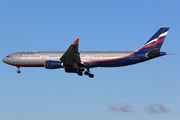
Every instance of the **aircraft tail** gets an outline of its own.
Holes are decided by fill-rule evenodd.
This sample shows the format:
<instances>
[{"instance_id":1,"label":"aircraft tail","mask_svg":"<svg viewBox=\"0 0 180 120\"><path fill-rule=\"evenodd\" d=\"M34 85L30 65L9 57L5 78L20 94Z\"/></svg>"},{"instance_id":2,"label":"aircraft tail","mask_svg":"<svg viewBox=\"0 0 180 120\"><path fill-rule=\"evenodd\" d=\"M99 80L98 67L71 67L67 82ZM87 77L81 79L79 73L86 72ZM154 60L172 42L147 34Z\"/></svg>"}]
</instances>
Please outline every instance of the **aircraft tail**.
<instances>
[{"instance_id":1,"label":"aircraft tail","mask_svg":"<svg viewBox=\"0 0 180 120\"><path fill-rule=\"evenodd\" d=\"M160 28L149 40L145 43L143 47L136 51L136 53L148 53L147 56L150 57L154 57L159 55L160 53L160 49L163 43L168 32L169 28Z\"/></svg>"}]
</instances>

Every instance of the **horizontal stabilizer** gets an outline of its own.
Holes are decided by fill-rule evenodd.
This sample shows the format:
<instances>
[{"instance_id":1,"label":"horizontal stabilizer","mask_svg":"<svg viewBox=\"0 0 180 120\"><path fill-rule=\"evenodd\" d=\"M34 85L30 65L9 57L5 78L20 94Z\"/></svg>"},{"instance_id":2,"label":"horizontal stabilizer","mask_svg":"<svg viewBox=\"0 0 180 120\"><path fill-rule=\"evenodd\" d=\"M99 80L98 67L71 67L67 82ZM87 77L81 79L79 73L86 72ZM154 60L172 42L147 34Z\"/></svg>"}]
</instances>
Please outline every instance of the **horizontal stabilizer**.
<instances>
[{"instance_id":1,"label":"horizontal stabilizer","mask_svg":"<svg viewBox=\"0 0 180 120\"><path fill-rule=\"evenodd\" d=\"M160 55L160 49L154 49L146 55L150 58L156 57Z\"/></svg>"}]
</instances>

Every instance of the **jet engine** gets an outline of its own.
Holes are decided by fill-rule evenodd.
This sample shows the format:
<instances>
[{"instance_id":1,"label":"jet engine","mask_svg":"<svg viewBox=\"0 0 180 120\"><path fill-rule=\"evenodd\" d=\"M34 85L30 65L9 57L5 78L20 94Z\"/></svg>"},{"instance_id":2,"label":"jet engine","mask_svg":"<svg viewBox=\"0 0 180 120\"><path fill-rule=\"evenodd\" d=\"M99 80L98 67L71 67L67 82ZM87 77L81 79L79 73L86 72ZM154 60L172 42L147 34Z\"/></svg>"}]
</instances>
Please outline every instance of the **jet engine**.
<instances>
[{"instance_id":1,"label":"jet engine","mask_svg":"<svg viewBox=\"0 0 180 120\"><path fill-rule=\"evenodd\" d=\"M63 63L58 61L55 61L49 60L44 62L44 67L47 69L53 69L62 68L63 67Z\"/></svg>"}]
</instances>

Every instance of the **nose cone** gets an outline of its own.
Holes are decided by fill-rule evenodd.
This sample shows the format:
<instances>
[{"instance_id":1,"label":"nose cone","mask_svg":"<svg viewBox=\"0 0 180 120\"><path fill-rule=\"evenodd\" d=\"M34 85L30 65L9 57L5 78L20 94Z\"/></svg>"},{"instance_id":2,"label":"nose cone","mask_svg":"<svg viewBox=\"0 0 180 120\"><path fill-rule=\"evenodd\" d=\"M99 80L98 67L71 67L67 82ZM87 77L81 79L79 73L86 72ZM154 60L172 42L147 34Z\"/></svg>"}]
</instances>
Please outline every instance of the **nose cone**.
<instances>
[{"instance_id":1,"label":"nose cone","mask_svg":"<svg viewBox=\"0 0 180 120\"><path fill-rule=\"evenodd\" d=\"M4 58L2 61L7 64L8 64L9 59L8 58Z\"/></svg>"},{"instance_id":2,"label":"nose cone","mask_svg":"<svg viewBox=\"0 0 180 120\"><path fill-rule=\"evenodd\" d=\"M3 61L5 64L6 62L6 58L3 58L2 62Z\"/></svg>"}]
</instances>

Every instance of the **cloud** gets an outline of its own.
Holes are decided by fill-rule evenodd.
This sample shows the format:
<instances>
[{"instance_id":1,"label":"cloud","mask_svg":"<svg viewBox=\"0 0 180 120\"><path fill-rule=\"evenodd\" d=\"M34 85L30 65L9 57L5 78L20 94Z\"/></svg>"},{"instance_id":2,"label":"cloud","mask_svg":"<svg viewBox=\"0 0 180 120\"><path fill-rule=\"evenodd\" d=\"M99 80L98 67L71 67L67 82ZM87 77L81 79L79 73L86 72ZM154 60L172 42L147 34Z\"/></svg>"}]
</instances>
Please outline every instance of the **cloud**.
<instances>
[{"instance_id":1,"label":"cloud","mask_svg":"<svg viewBox=\"0 0 180 120\"><path fill-rule=\"evenodd\" d=\"M164 113L168 113L169 111L169 109L168 109L163 105L160 103L158 104L156 104L150 105L146 107L145 106L145 111L149 113L156 114Z\"/></svg>"},{"instance_id":2,"label":"cloud","mask_svg":"<svg viewBox=\"0 0 180 120\"><path fill-rule=\"evenodd\" d=\"M127 103L122 104L121 106L117 105L109 105L110 110L114 111L123 112L131 112L133 110L130 109L130 105Z\"/></svg>"}]
</instances>

